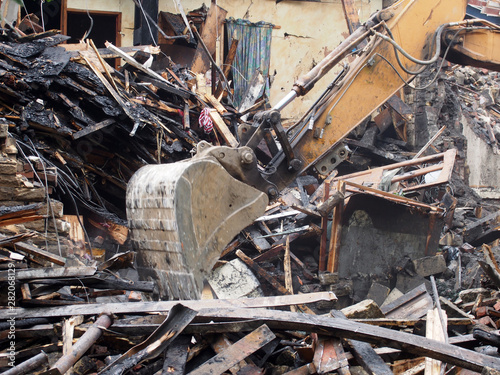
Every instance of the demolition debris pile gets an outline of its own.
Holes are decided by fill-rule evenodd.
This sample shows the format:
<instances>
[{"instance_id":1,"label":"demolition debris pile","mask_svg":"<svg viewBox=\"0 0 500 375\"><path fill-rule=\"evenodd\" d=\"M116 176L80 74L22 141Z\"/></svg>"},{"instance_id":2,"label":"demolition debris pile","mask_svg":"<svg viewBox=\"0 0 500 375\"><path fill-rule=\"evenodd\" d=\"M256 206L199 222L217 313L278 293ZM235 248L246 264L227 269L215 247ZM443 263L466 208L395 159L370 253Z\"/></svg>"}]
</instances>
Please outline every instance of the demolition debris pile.
<instances>
[{"instance_id":1,"label":"demolition debris pile","mask_svg":"<svg viewBox=\"0 0 500 375\"><path fill-rule=\"evenodd\" d=\"M193 147L202 139L234 146L233 131L242 114L202 90L199 78L174 65L158 74L130 61L125 69L115 70L102 60L137 51L113 48L98 51L91 44L78 52L60 45L67 37L50 32L13 39L12 34L0 43L0 134L1 244L0 283L9 286L9 267L16 270L15 307L16 371L65 373L71 366L76 373L182 374L187 373L279 374L350 373L362 368L369 373L416 373L429 365L439 373L442 363L478 372L500 368L496 351L500 338L495 332L500 324L500 269L498 265L498 206L483 202L465 185L464 144L458 114L463 112L494 153L498 142L498 86L495 73L469 68L451 67L432 90L413 100L392 97L372 120L349 135L347 142L353 153L339 173L321 177L301 176L264 215L229 243L208 282L211 288L203 295L218 299L154 302L155 283L139 280L133 268L135 255L129 248L124 210L126 182L143 164L172 162L188 158ZM439 135L413 153L409 144L412 106L423 104L428 107L427 130ZM9 369L10 309L1 309L0 368ZM208 116L215 130L207 133L198 120ZM8 308L7 294L1 304Z\"/></svg>"}]
</instances>

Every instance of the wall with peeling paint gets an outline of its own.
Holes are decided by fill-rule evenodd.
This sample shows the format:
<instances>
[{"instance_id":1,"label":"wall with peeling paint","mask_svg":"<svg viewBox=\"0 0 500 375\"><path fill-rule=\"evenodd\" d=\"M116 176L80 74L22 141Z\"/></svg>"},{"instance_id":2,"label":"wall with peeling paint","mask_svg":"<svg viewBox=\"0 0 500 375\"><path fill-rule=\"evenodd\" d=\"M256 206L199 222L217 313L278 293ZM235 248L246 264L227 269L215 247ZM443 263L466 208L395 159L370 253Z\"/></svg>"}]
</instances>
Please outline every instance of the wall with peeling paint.
<instances>
[{"instance_id":1,"label":"wall with peeling paint","mask_svg":"<svg viewBox=\"0 0 500 375\"><path fill-rule=\"evenodd\" d=\"M273 38L271 50L271 66L270 71L274 78L271 90L271 105L275 104L289 92L297 78L312 68L347 36L347 28L340 0L324 0L319 2L297 1L282 1L278 3L274 0L219 0L216 4L228 11L228 17L248 19L253 22L263 21L272 23L279 28L273 29ZM132 0L68 0L68 8L101 10L122 12L122 46L129 46L133 44L134 7ZM309 108L335 75L332 71L304 98L297 99L282 112L283 117L297 118ZM374 12L382 8L382 0L359 0L355 2L362 23ZM175 13L180 13L172 0L159 0L159 10ZM204 0L182 0L181 3L186 13L203 5ZM210 5L210 1L205 1L206 6Z\"/></svg>"},{"instance_id":2,"label":"wall with peeling paint","mask_svg":"<svg viewBox=\"0 0 500 375\"><path fill-rule=\"evenodd\" d=\"M320 2L294 1L282 1L278 3L273 0L219 0L216 4L228 11L228 17L248 19L253 22L263 21L272 23L280 28L274 29L272 38L270 76L276 72L271 89L271 105L275 104L289 92L297 78L311 69L339 44L348 34L347 27L340 0L324 0ZM282 112L283 117L298 118L309 108L335 75L330 72L306 97L297 99ZM382 0L362 0L354 2L360 11L359 15L362 23L374 12L382 8ZM203 0L182 0L181 4L186 12L202 7ZM173 0L159 0L159 10L178 13ZM208 6L210 2L204 2Z\"/></svg>"}]
</instances>

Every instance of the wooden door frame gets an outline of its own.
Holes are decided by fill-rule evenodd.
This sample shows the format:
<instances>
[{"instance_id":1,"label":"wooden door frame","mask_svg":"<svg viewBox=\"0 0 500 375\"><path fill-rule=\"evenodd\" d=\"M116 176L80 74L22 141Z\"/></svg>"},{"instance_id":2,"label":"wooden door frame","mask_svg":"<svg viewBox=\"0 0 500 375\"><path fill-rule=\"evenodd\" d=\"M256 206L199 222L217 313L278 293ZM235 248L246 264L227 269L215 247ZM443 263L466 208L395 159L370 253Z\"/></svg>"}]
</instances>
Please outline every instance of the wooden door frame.
<instances>
[{"instance_id":1,"label":"wooden door frame","mask_svg":"<svg viewBox=\"0 0 500 375\"><path fill-rule=\"evenodd\" d=\"M98 14L105 15L116 16L116 46L121 48L121 30L122 16L122 12L103 11L93 10L89 10L89 14ZM61 31L63 35L67 35L67 16L68 12L75 13L87 13L87 10L82 9L68 8L67 5L67 0L62 0L61 7Z\"/></svg>"}]
</instances>

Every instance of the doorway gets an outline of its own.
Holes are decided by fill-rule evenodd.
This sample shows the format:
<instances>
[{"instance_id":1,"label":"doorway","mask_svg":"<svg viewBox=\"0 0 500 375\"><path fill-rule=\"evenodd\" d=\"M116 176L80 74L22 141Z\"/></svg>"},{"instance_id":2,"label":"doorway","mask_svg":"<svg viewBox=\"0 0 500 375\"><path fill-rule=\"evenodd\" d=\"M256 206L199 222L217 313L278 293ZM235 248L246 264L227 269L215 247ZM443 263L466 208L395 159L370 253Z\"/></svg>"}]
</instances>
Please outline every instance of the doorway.
<instances>
[{"instance_id":1,"label":"doorway","mask_svg":"<svg viewBox=\"0 0 500 375\"><path fill-rule=\"evenodd\" d=\"M71 37L68 43L78 43L85 35L88 39L92 39L97 48L104 48L106 41L110 42L116 46L121 46L121 12L88 11L72 9L68 9L63 13L62 28L62 33Z\"/></svg>"}]
</instances>

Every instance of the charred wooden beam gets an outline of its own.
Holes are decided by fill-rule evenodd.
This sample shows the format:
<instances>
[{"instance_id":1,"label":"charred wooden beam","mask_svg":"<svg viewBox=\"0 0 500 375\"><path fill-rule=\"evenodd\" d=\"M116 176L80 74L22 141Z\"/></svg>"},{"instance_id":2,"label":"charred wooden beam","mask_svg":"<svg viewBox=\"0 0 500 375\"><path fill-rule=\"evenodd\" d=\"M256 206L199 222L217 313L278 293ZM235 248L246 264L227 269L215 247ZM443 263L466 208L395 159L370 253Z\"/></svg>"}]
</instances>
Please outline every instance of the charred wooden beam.
<instances>
[{"instance_id":1,"label":"charred wooden beam","mask_svg":"<svg viewBox=\"0 0 500 375\"><path fill-rule=\"evenodd\" d=\"M139 363L147 359L151 359L157 357L184 329L193 319L196 316L197 312L180 304L176 304L170 311L167 317L157 330L143 342L133 347L119 358L101 371L101 375L108 375L122 373L133 367Z\"/></svg>"},{"instance_id":2,"label":"charred wooden beam","mask_svg":"<svg viewBox=\"0 0 500 375\"><path fill-rule=\"evenodd\" d=\"M101 315L96 321L93 326L88 329L86 333L82 336L72 348L72 351L68 354L63 356L53 365L49 371L42 374L45 375L62 375L66 373L85 353L97 340L101 336L103 331L111 326L113 320L107 315Z\"/></svg>"}]
</instances>

